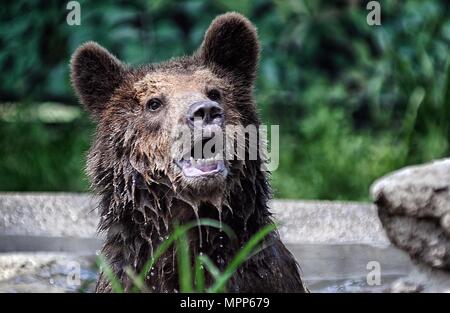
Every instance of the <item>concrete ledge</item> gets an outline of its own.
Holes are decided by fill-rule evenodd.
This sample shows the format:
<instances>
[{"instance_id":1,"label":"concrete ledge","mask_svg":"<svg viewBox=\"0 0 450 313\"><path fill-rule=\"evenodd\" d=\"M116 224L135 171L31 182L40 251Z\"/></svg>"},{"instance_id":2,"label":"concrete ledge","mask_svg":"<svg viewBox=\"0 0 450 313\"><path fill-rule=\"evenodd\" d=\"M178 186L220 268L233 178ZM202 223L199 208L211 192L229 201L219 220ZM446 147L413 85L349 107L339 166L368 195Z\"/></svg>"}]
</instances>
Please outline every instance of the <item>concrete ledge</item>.
<instances>
[{"instance_id":1,"label":"concrete ledge","mask_svg":"<svg viewBox=\"0 0 450 313\"><path fill-rule=\"evenodd\" d=\"M96 211L96 200L91 194L63 193L0 193L0 236L12 235L29 236L66 237L75 237L88 238L95 237L98 220L98 215Z\"/></svg>"},{"instance_id":2,"label":"concrete ledge","mask_svg":"<svg viewBox=\"0 0 450 313\"><path fill-rule=\"evenodd\" d=\"M282 238L286 243L293 244L302 244L306 243L321 244L364 244L381 247L388 247L390 243L385 233L379 220L375 206L367 203L324 201L274 200L271 204L275 218L279 221L280 225L279 230Z\"/></svg>"},{"instance_id":3,"label":"concrete ledge","mask_svg":"<svg viewBox=\"0 0 450 313\"><path fill-rule=\"evenodd\" d=\"M342 243L347 244L351 243L364 244L382 247L388 246L389 242L380 223L374 206L366 203L353 203L322 201L273 200L271 205L274 216L280 224L279 230L283 240L289 244L317 243L336 244ZM89 238L97 237L96 229L98 220L96 208L97 199L90 194L60 193L0 193L0 236L66 237Z\"/></svg>"}]
</instances>

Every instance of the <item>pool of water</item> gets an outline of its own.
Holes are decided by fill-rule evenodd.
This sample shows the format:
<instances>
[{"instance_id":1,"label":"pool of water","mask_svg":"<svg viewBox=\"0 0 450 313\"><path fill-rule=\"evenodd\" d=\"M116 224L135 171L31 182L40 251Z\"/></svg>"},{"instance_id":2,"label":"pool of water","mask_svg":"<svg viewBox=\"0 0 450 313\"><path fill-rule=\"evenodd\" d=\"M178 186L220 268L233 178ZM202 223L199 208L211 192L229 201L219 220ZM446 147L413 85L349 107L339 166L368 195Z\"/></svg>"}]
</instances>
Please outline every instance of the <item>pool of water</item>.
<instances>
[{"instance_id":1,"label":"pool of water","mask_svg":"<svg viewBox=\"0 0 450 313\"><path fill-rule=\"evenodd\" d=\"M17 236L2 236L0 240L0 292L93 292L98 274L95 262L95 252L100 246L100 241L96 239L56 238ZM407 255L392 247L376 247L368 245L350 243L348 244L297 244L288 246L300 264L304 279L312 292L387 292L392 282L409 274L413 267ZM367 278L374 271L373 264L379 269L380 279L379 284L369 284Z\"/></svg>"},{"instance_id":2,"label":"pool of water","mask_svg":"<svg viewBox=\"0 0 450 313\"><path fill-rule=\"evenodd\" d=\"M94 255L81 255L62 253L48 253L42 252L36 253L0 253L0 292L14 293L15 292L93 292L98 275L95 263L95 259Z\"/></svg>"},{"instance_id":3,"label":"pool of water","mask_svg":"<svg viewBox=\"0 0 450 313\"><path fill-rule=\"evenodd\" d=\"M407 254L391 246L385 247L377 247L369 245L349 243L350 244L306 244L288 245L288 247L294 255L299 263L304 277L310 290L314 292L388 292L393 282L400 278L406 277L412 270L413 266ZM374 275L377 271L380 275L379 281L373 281Z\"/></svg>"}]
</instances>

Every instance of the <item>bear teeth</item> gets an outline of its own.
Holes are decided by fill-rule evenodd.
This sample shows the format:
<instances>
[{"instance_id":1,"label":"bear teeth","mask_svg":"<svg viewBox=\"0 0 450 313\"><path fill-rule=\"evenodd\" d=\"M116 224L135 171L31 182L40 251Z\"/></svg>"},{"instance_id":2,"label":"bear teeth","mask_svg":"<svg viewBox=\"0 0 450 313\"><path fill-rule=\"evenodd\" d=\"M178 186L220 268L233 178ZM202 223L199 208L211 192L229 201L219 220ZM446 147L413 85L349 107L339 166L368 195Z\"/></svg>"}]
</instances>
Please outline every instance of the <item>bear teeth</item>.
<instances>
[{"instance_id":1,"label":"bear teeth","mask_svg":"<svg viewBox=\"0 0 450 313\"><path fill-rule=\"evenodd\" d=\"M214 164L218 162L223 160L223 156L220 154L214 154L216 155L209 157L211 158L204 158L196 159L193 157L187 157L183 158L189 166L197 167L197 166Z\"/></svg>"},{"instance_id":2,"label":"bear teeth","mask_svg":"<svg viewBox=\"0 0 450 313\"><path fill-rule=\"evenodd\" d=\"M190 161L192 166L201 165L205 165L210 163L214 163L216 160L213 156L212 158L204 159L205 158L199 159L195 159L191 158Z\"/></svg>"}]
</instances>

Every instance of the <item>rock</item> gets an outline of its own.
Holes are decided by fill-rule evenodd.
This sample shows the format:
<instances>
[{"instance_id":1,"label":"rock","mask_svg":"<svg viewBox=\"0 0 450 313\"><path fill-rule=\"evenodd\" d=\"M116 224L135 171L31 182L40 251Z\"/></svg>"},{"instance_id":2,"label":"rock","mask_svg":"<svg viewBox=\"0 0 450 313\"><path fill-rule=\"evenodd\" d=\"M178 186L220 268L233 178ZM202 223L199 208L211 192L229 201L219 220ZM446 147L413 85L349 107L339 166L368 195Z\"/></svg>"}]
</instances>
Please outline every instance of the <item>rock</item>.
<instances>
[{"instance_id":1,"label":"rock","mask_svg":"<svg viewBox=\"0 0 450 313\"><path fill-rule=\"evenodd\" d=\"M408 252L413 259L417 259L435 268L450 270L450 159L444 159L424 165L407 167L386 176L375 182L371 189L373 199L378 208L378 214L389 238L396 246Z\"/></svg>"},{"instance_id":2,"label":"rock","mask_svg":"<svg viewBox=\"0 0 450 313\"><path fill-rule=\"evenodd\" d=\"M407 277L396 280L387 291L393 293L411 293L422 292L426 293L435 292L450 292L450 273L445 271L434 269L422 264L418 264L411 272Z\"/></svg>"},{"instance_id":3,"label":"rock","mask_svg":"<svg viewBox=\"0 0 450 313\"><path fill-rule=\"evenodd\" d=\"M376 181L371 188L371 194L376 204L383 207L388 213L409 216L424 218L433 218L439 221L442 219L446 226L446 231L450 233L450 215L450 175L450 159L435 161L429 164L416 166L410 166L390 174Z\"/></svg>"},{"instance_id":4,"label":"rock","mask_svg":"<svg viewBox=\"0 0 450 313\"><path fill-rule=\"evenodd\" d=\"M423 290L442 291L450 290L450 159L443 159L428 164L408 167L387 175L376 181L371 188L371 195L378 208L378 215L389 239L395 245L409 254L411 258L419 264L411 277L412 281L421 282L422 286L417 285L417 291ZM414 290L411 284L404 281L392 289ZM422 265L425 264L431 268L427 268Z\"/></svg>"}]
</instances>

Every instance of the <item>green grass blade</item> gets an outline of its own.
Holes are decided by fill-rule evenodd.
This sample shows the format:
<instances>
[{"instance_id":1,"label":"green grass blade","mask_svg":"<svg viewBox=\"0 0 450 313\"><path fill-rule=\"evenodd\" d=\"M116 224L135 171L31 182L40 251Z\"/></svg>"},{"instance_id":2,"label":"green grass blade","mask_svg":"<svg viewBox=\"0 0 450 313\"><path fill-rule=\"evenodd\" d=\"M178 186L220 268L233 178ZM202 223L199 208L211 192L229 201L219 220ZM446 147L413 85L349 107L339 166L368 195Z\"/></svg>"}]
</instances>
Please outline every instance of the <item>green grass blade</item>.
<instances>
[{"instance_id":1,"label":"green grass blade","mask_svg":"<svg viewBox=\"0 0 450 313\"><path fill-rule=\"evenodd\" d=\"M133 283L133 287L132 292L139 292L149 293L151 292L147 287L144 282L143 283L132 269L131 267L126 267L125 270L125 272L129 278L130 278Z\"/></svg>"},{"instance_id":2,"label":"green grass blade","mask_svg":"<svg viewBox=\"0 0 450 313\"><path fill-rule=\"evenodd\" d=\"M250 239L244 246L237 254L230 263L227 267L223 274L217 279L213 285L208 291L211 292L219 292L223 291L226 283L241 264L246 261L248 257L252 252L257 245L271 232L276 228L276 225L272 223L267 225L261 229L254 235Z\"/></svg>"},{"instance_id":3,"label":"green grass blade","mask_svg":"<svg viewBox=\"0 0 450 313\"><path fill-rule=\"evenodd\" d=\"M221 275L221 273L220 271L211 260L208 256L204 255L200 255L199 258L204 266L206 267L216 281Z\"/></svg>"},{"instance_id":4,"label":"green grass blade","mask_svg":"<svg viewBox=\"0 0 450 313\"><path fill-rule=\"evenodd\" d=\"M197 256L195 263L195 280L196 292L202 293L205 292L205 278L202 260L201 259L201 255L199 256Z\"/></svg>"},{"instance_id":5,"label":"green grass blade","mask_svg":"<svg viewBox=\"0 0 450 313\"><path fill-rule=\"evenodd\" d=\"M185 233L191 229L199 226L206 226L220 229L232 240L236 238L236 235L230 227L215 220L211 219L201 219L198 221L193 221L176 227L173 233L169 236L167 240L163 241L154 252L153 257L148 260L144 265L142 271L137 275L129 270L126 273L133 282L134 287L132 291L147 291L145 284L145 278L160 257L169 249L172 244L180 239L180 237L185 237ZM106 260L102 258L99 262L105 269L105 273L110 281L114 292L125 292L119 280L115 276L108 264ZM184 273L186 272L189 278L189 284L191 284L191 266L188 271L185 270L186 260L181 260ZM185 289L192 291L192 286L189 287L185 281ZM184 242L178 242L183 246ZM208 268L211 269L210 265Z\"/></svg>"},{"instance_id":6,"label":"green grass blade","mask_svg":"<svg viewBox=\"0 0 450 313\"><path fill-rule=\"evenodd\" d=\"M199 225L202 226L207 226L221 229L231 239L235 239L236 235L232 229L228 225L222 224L215 220L211 219L201 219L198 221L193 221L177 227L174 232L170 235L168 239L163 242L155 251L153 257L147 261L143 268L139 277L139 281L144 281L145 277L150 270L156 262L178 238L182 234Z\"/></svg>"},{"instance_id":7,"label":"green grass blade","mask_svg":"<svg viewBox=\"0 0 450 313\"><path fill-rule=\"evenodd\" d=\"M185 232L181 232L176 241L177 251L178 272L179 278L180 288L180 292L193 292L191 272L192 266L191 268L191 263L189 251L189 244Z\"/></svg>"},{"instance_id":8,"label":"green grass blade","mask_svg":"<svg viewBox=\"0 0 450 313\"><path fill-rule=\"evenodd\" d=\"M171 234L168 239L162 242L155 251L152 258L151 258L145 263L141 272L138 276L138 280L143 283L148 273L157 261L166 251L172 244L175 240L176 238L174 234Z\"/></svg>"},{"instance_id":9,"label":"green grass blade","mask_svg":"<svg viewBox=\"0 0 450 313\"><path fill-rule=\"evenodd\" d=\"M101 255L98 255L96 259L96 264L107 277L111 284L112 291L116 293L123 293L124 289L120 281L114 273L107 260Z\"/></svg>"}]
</instances>

